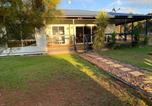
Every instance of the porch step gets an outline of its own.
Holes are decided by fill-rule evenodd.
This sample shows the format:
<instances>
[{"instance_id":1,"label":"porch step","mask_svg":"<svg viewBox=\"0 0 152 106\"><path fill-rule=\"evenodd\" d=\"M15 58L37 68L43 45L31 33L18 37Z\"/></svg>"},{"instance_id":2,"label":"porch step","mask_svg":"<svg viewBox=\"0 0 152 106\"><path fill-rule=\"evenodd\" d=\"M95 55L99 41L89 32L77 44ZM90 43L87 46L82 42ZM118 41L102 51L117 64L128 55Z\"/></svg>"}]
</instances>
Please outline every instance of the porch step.
<instances>
[{"instance_id":1,"label":"porch step","mask_svg":"<svg viewBox=\"0 0 152 106\"><path fill-rule=\"evenodd\" d=\"M77 53L78 52L85 52L85 49L84 44L76 44ZM89 46L88 49L91 49L92 47L92 45L87 45Z\"/></svg>"},{"instance_id":2,"label":"porch step","mask_svg":"<svg viewBox=\"0 0 152 106\"><path fill-rule=\"evenodd\" d=\"M61 51L65 50L63 51L68 50L69 51L70 49L70 51L74 49L75 48L68 47L70 48L65 47L55 48L48 47L48 51L54 51L52 50L57 51Z\"/></svg>"},{"instance_id":3,"label":"porch step","mask_svg":"<svg viewBox=\"0 0 152 106\"><path fill-rule=\"evenodd\" d=\"M84 44L76 44L76 49L79 50L84 50Z\"/></svg>"},{"instance_id":4,"label":"porch step","mask_svg":"<svg viewBox=\"0 0 152 106\"><path fill-rule=\"evenodd\" d=\"M75 52L74 51L66 50L57 50L59 51L55 50L57 51L53 50L52 51L48 51L48 54L67 54Z\"/></svg>"},{"instance_id":5,"label":"porch step","mask_svg":"<svg viewBox=\"0 0 152 106\"><path fill-rule=\"evenodd\" d=\"M48 45L48 53L51 54L65 53L69 53L74 52L74 45ZM76 48L77 52L81 53L85 52L84 44L76 44Z\"/></svg>"},{"instance_id":6,"label":"porch step","mask_svg":"<svg viewBox=\"0 0 152 106\"><path fill-rule=\"evenodd\" d=\"M67 48L65 47L69 48L73 46L68 44L67 45L59 44L48 44L48 48Z\"/></svg>"},{"instance_id":7,"label":"porch step","mask_svg":"<svg viewBox=\"0 0 152 106\"><path fill-rule=\"evenodd\" d=\"M48 54L59 54L70 53L75 50L74 49L72 46L68 45L48 45Z\"/></svg>"}]
</instances>

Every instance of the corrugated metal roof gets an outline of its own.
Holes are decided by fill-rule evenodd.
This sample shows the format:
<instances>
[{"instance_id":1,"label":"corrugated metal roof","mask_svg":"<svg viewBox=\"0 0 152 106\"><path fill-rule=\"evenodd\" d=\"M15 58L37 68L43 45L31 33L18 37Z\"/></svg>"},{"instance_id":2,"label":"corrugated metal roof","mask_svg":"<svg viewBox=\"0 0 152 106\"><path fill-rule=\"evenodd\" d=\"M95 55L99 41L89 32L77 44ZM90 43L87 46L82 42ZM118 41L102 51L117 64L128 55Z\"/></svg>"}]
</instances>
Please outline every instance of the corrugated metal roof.
<instances>
[{"instance_id":1,"label":"corrugated metal roof","mask_svg":"<svg viewBox=\"0 0 152 106\"><path fill-rule=\"evenodd\" d=\"M72 10L64 9L62 10L64 14L64 17L96 17L99 12L100 11L96 11L82 10ZM147 15L136 14L126 13L120 13L108 12L109 17L113 17L120 16L124 17L133 16L149 16Z\"/></svg>"},{"instance_id":2,"label":"corrugated metal roof","mask_svg":"<svg viewBox=\"0 0 152 106\"><path fill-rule=\"evenodd\" d=\"M82 10L69 10L63 9L65 10L62 10L64 14L64 16L68 17L72 16L70 17L79 16L84 16L93 17L97 16L98 12L96 11Z\"/></svg>"}]
</instances>

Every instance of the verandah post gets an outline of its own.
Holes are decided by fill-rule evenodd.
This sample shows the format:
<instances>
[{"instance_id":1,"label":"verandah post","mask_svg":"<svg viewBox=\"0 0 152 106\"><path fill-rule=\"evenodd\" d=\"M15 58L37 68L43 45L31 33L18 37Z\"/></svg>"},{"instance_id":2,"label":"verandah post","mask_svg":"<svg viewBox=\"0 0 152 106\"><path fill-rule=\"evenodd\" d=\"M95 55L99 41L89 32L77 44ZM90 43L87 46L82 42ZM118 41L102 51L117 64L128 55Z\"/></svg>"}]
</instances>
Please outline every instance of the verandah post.
<instances>
[{"instance_id":1,"label":"verandah post","mask_svg":"<svg viewBox=\"0 0 152 106\"><path fill-rule=\"evenodd\" d=\"M148 19L146 19L145 26L145 36L149 35L148 34Z\"/></svg>"},{"instance_id":2,"label":"verandah post","mask_svg":"<svg viewBox=\"0 0 152 106\"><path fill-rule=\"evenodd\" d=\"M134 36L133 32L134 26L134 22L132 22L131 29L131 42L133 47L134 37L132 36Z\"/></svg>"},{"instance_id":3,"label":"verandah post","mask_svg":"<svg viewBox=\"0 0 152 106\"><path fill-rule=\"evenodd\" d=\"M74 51L77 51L76 44L76 35L74 33L75 23L75 19L71 20L73 21L73 31L74 43Z\"/></svg>"},{"instance_id":4,"label":"verandah post","mask_svg":"<svg viewBox=\"0 0 152 106\"><path fill-rule=\"evenodd\" d=\"M127 26L126 19L123 20L125 21L124 28L124 38L125 36L124 41L127 41L127 33L126 29L127 31Z\"/></svg>"}]
</instances>

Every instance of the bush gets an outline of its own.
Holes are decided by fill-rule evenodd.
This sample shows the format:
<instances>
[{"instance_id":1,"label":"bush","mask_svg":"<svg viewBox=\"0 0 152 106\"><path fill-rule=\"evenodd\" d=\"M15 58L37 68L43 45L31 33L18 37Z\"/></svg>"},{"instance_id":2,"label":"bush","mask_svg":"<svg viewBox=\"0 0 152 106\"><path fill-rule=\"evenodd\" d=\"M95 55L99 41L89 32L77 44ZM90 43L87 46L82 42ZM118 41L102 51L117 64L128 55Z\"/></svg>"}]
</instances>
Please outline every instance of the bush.
<instances>
[{"instance_id":1,"label":"bush","mask_svg":"<svg viewBox=\"0 0 152 106\"><path fill-rule=\"evenodd\" d=\"M103 48L104 46L104 40L105 34L105 30L108 24L108 18L109 20L107 13L105 12L100 12L97 17L96 19L97 27L97 32L95 36L94 43L93 41L93 46L94 50L98 51L99 50Z\"/></svg>"},{"instance_id":2,"label":"bush","mask_svg":"<svg viewBox=\"0 0 152 106\"><path fill-rule=\"evenodd\" d=\"M114 49L116 48L116 32L113 32L109 39L109 42L108 42L106 47Z\"/></svg>"},{"instance_id":3,"label":"bush","mask_svg":"<svg viewBox=\"0 0 152 106\"><path fill-rule=\"evenodd\" d=\"M143 44L146 45L148 44L149 39L148 35L145 35L144 38Z\"/></svg>"},{"instance_id":4,"label":"bush","mask_svg":"<svg viewBox=\"0 0 152 106\"><path fill-rule=\"evenodd\" d=\"M116 42L116 32L113 32L111 38L111 42L112 46L114 46Z\"/></svg>"},{"instance_id":5,"label":"bush","mask_svg":"<svg viewBox=\"0 0 152 106\"><path fill-rule=\"evenodd\" d=\"M132 46L139 46L140 44L140 35L143 29L143 26L141 22L137 22L133 29L133 34L134 40L132 44Z\"/></svg>"}]
</instances>

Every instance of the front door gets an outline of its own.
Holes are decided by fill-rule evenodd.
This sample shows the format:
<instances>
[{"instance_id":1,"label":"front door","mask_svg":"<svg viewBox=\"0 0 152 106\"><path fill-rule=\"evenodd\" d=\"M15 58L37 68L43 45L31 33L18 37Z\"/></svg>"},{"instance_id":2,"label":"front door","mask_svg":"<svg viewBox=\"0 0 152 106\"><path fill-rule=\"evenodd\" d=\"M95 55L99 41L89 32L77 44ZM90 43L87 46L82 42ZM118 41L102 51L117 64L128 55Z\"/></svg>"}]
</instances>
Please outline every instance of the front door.
<instances>
[{"instance_id":1,"label":"front door","mask_svg":"<svg viewBox=\"0 0 152 106\"><path fill-rule=\"evenodd\" d=\"M76 27L76 43L84 43L85 36L87 38L87 42L91 43L92 41L92 27L90 26L80 26Z\"/></svg>"},{"instance_id":2,"label":"front door","mask_svg":"<svg viewBox=\"0 0 152 106\"><path fill-rule=\"evenodd\" d=\"M92 42L92 30L90 29L93 29L89 26L85 26L84 29L84 34L85 38L84 38L86 43L87 40L88 43Z\"/></svg>"},{"instance_id":3,"label":"front door","mask_svg":"<svg viewBox=\"0 0 152 106\"><path fill-rule=\"evenodd\" d=\"M76 27L76 43L83 43L83 39L84 31L84 27L78 26L80 27Z\"/></svg>"}]
</instances>

